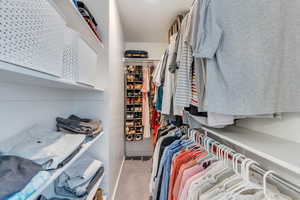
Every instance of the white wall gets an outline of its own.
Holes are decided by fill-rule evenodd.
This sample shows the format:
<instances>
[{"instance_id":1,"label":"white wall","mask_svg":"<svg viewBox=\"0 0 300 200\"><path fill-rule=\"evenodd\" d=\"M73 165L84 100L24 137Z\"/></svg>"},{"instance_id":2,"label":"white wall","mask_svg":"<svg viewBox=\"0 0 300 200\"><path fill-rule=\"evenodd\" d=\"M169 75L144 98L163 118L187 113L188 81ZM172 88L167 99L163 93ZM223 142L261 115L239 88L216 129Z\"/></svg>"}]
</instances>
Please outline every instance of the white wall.
<instances>
[{"instance_id":1,"label":"white wall","mask_svg":"<svg viewBox=\"0 0 300 200\"><path fill-rule=\"evenodd\" d=\"M112 197L112 193L115 187L116 187L116 183L120 169L122 163L124 158L124 68L122 60L124 51L123 32L117 5L115 0L111 0L109 10L109 16L110 21L109 26L109 62L108 93L107 99L108 111L108 119L109 141L109 156L110 160L109 165L109 187L110 197Z\"/></svg>"},{"instance_id":2,"label":"white wall","mask_svg":"<svg viewBox=\"0 0 300 200\"><path fill-rule=\"evenodd\" d=\"M55 130L55 118L58 116L66 117L73 112L74 105L73 96L72 92L67 90L47 88L40 87L26 86L17 84L0 82L0 112L1 136L0 140L3 140L19 133L31 127L35 124L40 124L51 130Z\"/></svg>"},{"instance_id":3,"label":"white wall","mask_svg":"<svg viewBox=\"0 0 300 200\"><path fill-rule=\"evenodd\" d=\"M111 175L110 170L110 158L109 151L110 145L109 136L111 133L109 126L110 120L107 114L111 112L110 111L108 105L108 100L109 93L107 92L109 89L109 81L108 83L109 77L109 44L109 8L110 4L109 0L104 0L100 1L96 0L83 0L95 18L98 24L98 31L100 34L103 41L104 47L102 50L101 55L99 56L97 72L97 85L103 86L105 90L103 98L103 107L99 112L105 115L103 117L104 129L105 134L99 143L95 144L96 147L92 150L93 154L96 154L96 157L100 157L105 164L105 172L106 176L101 187L107 192L110 193L109 186L109 182L110 182L109 178ZM88 103L95 107L98 103L92 100ZM90 97L90 94L86 95Z\"/></svg>"},{"instance_id":4,"label":"white wall","mask_svg":"<svg viewBox=\"0 0 300 200\"><path fill-rule=\"evenodd\" d=\"M143 50L148 51L149 55L149 58L153 59L157 59L160 60L164 52L167 48L168 47L168 43L152 43L132 42L127 42L126 45L126 50Z\"/></svg>"},{"instance_id":5,"label":"white wall","mask_svg":"<svg viewBox=\"0 0 300 200\"><path fill-rule=\"evenodd\" d=\"M100 33L104 43L104 47L99 60L99 66L102 66L98 70L97 75L99 84L105 85L104 99L104 103L101 111L99 111L105 115L103 116L105 136L98 145L99 149L92 152L98 156L100 156L107 165L105 166L106 176L103 186L111 198L115 187L117 178L124 156L124 112L123 114L124 106L124 91L123 64L122 62L124 46L123 37L123 32L117 6L115 0L84 0L84 1L94 16L98 24L98 30ZM93 98L88 102L94 106L97 102ZM81 109L85 109L81 105Z\"/></svg>"}]
</instances>

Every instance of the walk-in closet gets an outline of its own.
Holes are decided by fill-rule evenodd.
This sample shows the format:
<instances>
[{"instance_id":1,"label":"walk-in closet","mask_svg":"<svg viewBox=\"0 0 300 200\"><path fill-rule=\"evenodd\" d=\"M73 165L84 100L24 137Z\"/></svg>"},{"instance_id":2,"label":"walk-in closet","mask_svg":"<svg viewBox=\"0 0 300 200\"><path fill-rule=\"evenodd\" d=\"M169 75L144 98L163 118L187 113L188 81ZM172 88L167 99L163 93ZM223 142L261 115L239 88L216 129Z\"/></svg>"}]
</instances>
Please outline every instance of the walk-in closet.
<instances>
[{"instance_id":1,"label":"walk-in closet","mask_svg":"<svg viewBox=\"0 0 300 200\"><path fill-rule=\"evenodd\" d=\"M2 127L0 141L0 200L300 200L300 89L300 1L272 0L230 0L224 1L210 0L18 0L0 0L0 123Z\"/></svg>"}]
</instances>

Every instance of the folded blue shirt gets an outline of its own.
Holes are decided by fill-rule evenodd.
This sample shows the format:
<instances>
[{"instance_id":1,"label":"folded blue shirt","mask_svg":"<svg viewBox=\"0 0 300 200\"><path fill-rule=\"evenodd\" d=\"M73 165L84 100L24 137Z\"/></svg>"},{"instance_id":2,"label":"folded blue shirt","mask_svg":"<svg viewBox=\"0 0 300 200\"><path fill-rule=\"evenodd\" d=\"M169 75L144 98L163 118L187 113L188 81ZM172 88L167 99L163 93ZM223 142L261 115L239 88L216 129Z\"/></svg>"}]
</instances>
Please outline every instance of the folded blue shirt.
<instances>
[{"instance_id":1,"label":"folded blue shirt","mask_svg":"<svg viewBox=\"0 0 300 200\"><path fill-rule=\"evenodd\" d=\"M20 192L16 193L9 197L4 200L25 200L27 199L37 191L40 187L44 185L47 180L51 177L51 174L49 172L45 171L41 171L35 176L31 179L31 180Z\"/></svg>"}]
</instances>

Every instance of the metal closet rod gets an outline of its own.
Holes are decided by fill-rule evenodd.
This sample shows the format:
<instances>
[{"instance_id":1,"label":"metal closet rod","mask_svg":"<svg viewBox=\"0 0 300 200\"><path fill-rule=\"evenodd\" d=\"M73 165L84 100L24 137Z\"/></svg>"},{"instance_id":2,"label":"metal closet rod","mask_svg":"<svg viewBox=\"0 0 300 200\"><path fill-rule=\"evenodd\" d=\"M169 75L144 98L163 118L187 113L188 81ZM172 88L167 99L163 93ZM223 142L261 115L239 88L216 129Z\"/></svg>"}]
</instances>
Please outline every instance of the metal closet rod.
<instances>
[{"instance_id":1,"label":"metal closet rod","mask_svg":"<svg viewBox=\"0 0 300 200\"><path fill-rule=\"evenodd\" d=\"M149 63L158 62L161 60L154 59L150 59L136 58L126 58L125 57L124 62L133 63L133 62L142 63Z\"/></svg>"},{"instance_id":2,"label":"metal closet rod","mask_svg":"<svg viewBox=\"0 0 300 200\"><path fill-rule=\"evenodd\" d=\"M300 194L300 187L297 185L275 174L271 174L267 177L270 179L275 182L277 182L281 185L284 186L290 190ZM250 167L250 168L252 171L262 176L268 172L268 170L259 165L255 164ZM204 130L200 129L205 132L205 137L206 137L217 143L218 144L214 144L214 146L222 144L220 142L212 138L207 136L207 133L212 133L209 131ZM226 146L227 148L232 150L232 153L231 151L230 156L233 156L238 153L231 148L224 145L222 146ZM244 158L237 159L242 162L245 158ZM200 131L199 134L201 134Z\"/></svg>"},{"instance_id":3,"label":"metal closet rod","mask_svg":"<svg viewBox=\"0 0 300 200\"><path fill-rule=\"evenodd\" d=\"M127 64L134 63L152 63L153 64L155 62L159 62L157 61L128 61L124 62Z\"/></svg>"}]
</instances>

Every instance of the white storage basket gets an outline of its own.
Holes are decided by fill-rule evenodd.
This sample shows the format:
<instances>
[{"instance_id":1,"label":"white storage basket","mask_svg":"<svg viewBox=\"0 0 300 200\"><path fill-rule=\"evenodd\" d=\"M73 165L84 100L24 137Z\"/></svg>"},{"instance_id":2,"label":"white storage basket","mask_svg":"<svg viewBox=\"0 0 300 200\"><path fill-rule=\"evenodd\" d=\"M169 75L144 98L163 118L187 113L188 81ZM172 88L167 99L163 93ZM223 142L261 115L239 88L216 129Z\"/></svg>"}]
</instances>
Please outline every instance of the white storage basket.
<instances>
[{"instance_id":1,"label":"white storage basket","mask_svg":"<svg viewBox=\"0 0 300 200\"><path fill-rule=\"evenodd\" d=\"M59 76L61 76L63 50L64 46L63 35L64 34L65 22L52 6L51 6L47 0L0 0L0 60L36 70Z\"/></svg>"},{"instance_id":2,"label":"white storage basket","mask_svg":"<svg viewBox=\"0 0 300 200\"><path fill-rule=\"evenodd\" d=\"M70 28L66 28L65 33L65 45L63 55L63 67L62 76L64 79L76 81L78 80L78 44L79 34L71 29Z\"/></svg>"}]
</instances>

